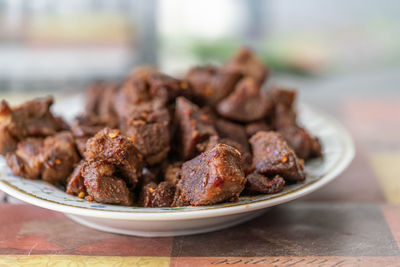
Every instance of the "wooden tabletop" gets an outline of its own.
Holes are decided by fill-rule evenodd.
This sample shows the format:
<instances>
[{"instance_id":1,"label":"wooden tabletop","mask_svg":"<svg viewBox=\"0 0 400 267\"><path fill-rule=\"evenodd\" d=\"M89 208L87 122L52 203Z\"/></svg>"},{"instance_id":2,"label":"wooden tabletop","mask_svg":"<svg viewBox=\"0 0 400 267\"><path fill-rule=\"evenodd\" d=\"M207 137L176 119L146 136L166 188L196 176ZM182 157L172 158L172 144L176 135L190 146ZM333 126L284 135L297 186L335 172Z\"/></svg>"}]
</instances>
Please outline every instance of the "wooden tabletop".
<instances>
[{"instance_id":1,"label":"wooden tabletop","mask_svg":"<svg viewBox=\"0 0 400 267\"><path fill-rule=\"evenodd\" d=\"M334 114L348 129L356 142L356 156L350 167L334 181L322 189L302 199L272 208L262 216L241 225L219 231L191 236L160 238L145 238L126 236L101 232L84 227L66 218L63 214L24 204L14 204L4 203L0 205L0 266L20 264L44 266L49 263L76 266L148 265L153 266L222 266L226 265L247 266L400 266L400 102L400 88L398 94L390 97L376 90L376 94L347 94L342 91L342 96L334 99L317 100L310 97L310 101ZM311 96L312 92L306 92L305 96Z\"/></svg>"}]
</instances>

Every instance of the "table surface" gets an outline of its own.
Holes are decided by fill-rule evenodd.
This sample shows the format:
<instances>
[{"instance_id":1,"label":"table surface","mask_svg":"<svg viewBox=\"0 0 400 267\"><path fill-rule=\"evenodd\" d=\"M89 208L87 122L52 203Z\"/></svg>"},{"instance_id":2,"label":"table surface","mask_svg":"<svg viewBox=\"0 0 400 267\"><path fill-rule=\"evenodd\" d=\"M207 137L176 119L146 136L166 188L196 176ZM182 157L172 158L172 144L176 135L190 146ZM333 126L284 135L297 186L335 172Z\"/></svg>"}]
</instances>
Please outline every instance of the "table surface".
<instances>
[{"instance_id":1,"label":"table surface","mask_svg":"<svg viewBox=\"0 0 400 267\"><path fill-rule=\"evenodd\" d=\"M321 190L299 200L272 208L262 216L251 221L225 230L192 236L159 238L145 238L125 236L96 231L77 224L59 213L24 204L0 203L0 265L14 265L17 261L22 265L71 264L75 266L143 265L158 266L204 266L225 265L248 266L400 266L400 133L400 89L393 90L389 93L380 90L381 80L368 77L371 81L362 80L366 89L341 90L336 93L326 85L333 81L311 85L304 81L312 89L304 90L304 98L334 114L348 129L354 138L356 146L356 156L350 167L334 181ZM351 87L351 81L345 85Z\"/></svg>"}]
</instances>

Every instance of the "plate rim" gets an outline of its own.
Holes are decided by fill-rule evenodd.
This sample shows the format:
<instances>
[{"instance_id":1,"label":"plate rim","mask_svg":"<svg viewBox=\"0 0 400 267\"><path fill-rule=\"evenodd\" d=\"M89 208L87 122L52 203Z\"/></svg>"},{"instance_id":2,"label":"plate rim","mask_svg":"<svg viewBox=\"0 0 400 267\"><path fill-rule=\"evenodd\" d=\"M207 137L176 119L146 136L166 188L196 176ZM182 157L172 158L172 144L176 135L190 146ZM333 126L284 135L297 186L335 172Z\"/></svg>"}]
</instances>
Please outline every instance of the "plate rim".
<instances>
[{"instance_id":1,"label":"plate rim","mask_svg":"<svg viewBox=\"0 0 400 267\"><path fill-rule=\"evenodd\" d=\"M343 151L340 159L337 164L320 178L294 190L281 195L267 199L254 201L249 203L243 203L235 205L212 207L208 209L194 210L169 210L153 212L140 212L133 209L132 211L119 211L92 209L83 207L79 207L62 203L55 202L37 197L26 192L4 181L0 181L0 189L6 193L18 199L33 205L59 212L75 215L109 219L128 220L136 220L145 221L147 220L156 221L194 219L224 216L241 213L245 213L277 205L291 201L311 193L329 183L339 176L351 163L355 155L355 147L351 136L344 126L334 118L318 109L313 107L312 108L302 103L301 105L305 107L314 113L316 113L331 125L340 133L339 137L343 143Z\"/></svg>"}]
</instances>

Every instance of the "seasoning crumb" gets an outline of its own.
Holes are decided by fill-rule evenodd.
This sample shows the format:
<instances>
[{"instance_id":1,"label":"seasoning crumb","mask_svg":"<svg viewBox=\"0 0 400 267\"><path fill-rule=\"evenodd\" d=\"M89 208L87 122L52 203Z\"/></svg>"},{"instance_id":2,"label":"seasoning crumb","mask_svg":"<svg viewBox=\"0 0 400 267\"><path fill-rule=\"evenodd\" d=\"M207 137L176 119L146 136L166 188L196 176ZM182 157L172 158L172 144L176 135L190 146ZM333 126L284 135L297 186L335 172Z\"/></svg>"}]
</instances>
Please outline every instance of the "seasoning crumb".
<instances>
[{"instance_id":1,"label":"seasoning crumb","mask_svg":"<svg viewBox=\"0 0 400 267\"><path fill-rule=\"evenodd\" d=\"M182 81L180 85L182 89L188 89L188 83L186 81Z\"/></svg>"},{"instance_id":2,"label":"seasoning crumb","mask_svg":"<svg viewBox=\"0 0 400 267\"><path fill-rule=\"evenodd\" d=\"M148 188L149 192L152 193L154 192L154 189L152 188Z\"/></svg>"},{"instance_id":3,"label":"seasoning crumb","mask_svg":"<svg viewBox=\"0 0 400 267\"><path fill-rule=\"evenodd\" d=\"M61 164L61 160L57 159L55 160L55 164L60 165Z\"/></svg>"},{"instance_id":4,"label":"seasoning crumb","mask_svg":"<svg viewBox=\"0 0 400 267\"><path fill-rule=\"evenodd\" d=\"M86 196L85 199L89 202L91 202L95 199L93 197L89 195L90 196Z\"/></svg>"},{"instance_id":5,"label":"seasoning crumb","mask_svg":"<svg viewBox=\"0 0 400 267\"><path fill-rule=\"evenodd\" d=\"M213 95L213 90L211 88L207 87L204 92L205 92L205 96L209 96L208 97L212 95Z\"/></svg>"},{"instance_id":6,"label":"seasoning crumb","mask_svg":"<svg viewBox=\"0 0 400 267\"><path fill-rule=\"evenodd\" d=\"M111 138L115 138L119 135L120 131L116 129L116 130L113 131L108 134L109 137Z\"/></svg>"},{"instance_id":7,"label":"seasoning crumb","mask_svg":"<svg viewBox=\"0 0 400 267\"><path fill-rule=\"evenodd\" d=\"M281 161L282 163L286 163L288 160L289 159L285 156L283 156L282 158L281 156Z\"/></svg>"},{"instance_id":8,"label":"seasoning crumb","mask_svg":"<svg viewBox=\"0 0 400 267\"><path fill-rule=\"evenodd\" d=\"M78 199L79 198L83 199L85 197L85 193L84 192L80 192L78 195Z\"/></svg>"}]
</instances>

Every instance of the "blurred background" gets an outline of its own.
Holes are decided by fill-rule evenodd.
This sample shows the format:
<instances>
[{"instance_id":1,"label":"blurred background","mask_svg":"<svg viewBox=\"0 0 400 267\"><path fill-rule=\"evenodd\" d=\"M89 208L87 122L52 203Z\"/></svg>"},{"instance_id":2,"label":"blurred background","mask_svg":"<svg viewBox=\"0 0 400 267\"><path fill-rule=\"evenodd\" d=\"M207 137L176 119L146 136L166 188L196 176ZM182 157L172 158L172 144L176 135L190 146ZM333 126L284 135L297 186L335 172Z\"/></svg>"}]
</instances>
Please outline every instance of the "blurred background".
<instances>
[{"instance_id":1,"label":"blurred background","mask_svg":"<svg viewBox=\"0 0 400 267\"><path fill-rule=\"evenodd\" d=\"M292 1L286 0L217 0L151 0L143 1L114 0L71 0L67 1L53 0L0 0L0 93L2 98L19 100L26 96L48 93L72 93L82 90L87 83L95 79L119 79L127 74L131 68L139 64L155 64L166 73L180 76L189 66L210 63L218 64L231 56L237 47L246 45L254 49L270 67L273 73L271 83L276 82L302 90L301 97L325 107L324 100L352 95L384 94L389 97L399 92L400 72L400 2L395 0L341 0L337 1L317 0ZM327 100L326 105L336 103Z\"/></svg>"}]
</instances>

